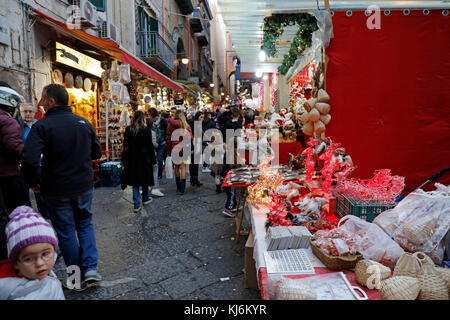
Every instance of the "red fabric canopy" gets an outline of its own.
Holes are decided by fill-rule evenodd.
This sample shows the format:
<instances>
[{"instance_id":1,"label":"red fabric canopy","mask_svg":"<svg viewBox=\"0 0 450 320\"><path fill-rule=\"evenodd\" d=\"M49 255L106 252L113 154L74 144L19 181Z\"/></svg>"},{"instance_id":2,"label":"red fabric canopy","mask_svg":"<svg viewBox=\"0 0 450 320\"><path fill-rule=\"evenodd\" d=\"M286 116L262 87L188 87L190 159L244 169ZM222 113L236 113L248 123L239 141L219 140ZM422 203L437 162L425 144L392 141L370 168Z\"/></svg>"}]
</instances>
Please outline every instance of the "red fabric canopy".
<instances>
[{"instance_id":1,"label":"red fabric canopy","mask_svg":"<svg viewBox=\"0 0 450 320\"><path fill-rule=\"evenodd\" d=\"M411 10L410 15L404 15L402 11L391 11L388 16L381 12L381 29L368 29L366 25L367 18L363 11L353 11L350 17L344 12L335 11L333 18L334 36L326 52L330 59L326 76L326 88L330 98L332 120L327 127L327 135L343 145L357 166L354 175L360 178L371 178L375 169L391 168L392 174L404 176L406 181L406 191L411 191L419 186L440 169L450 166L450 54L450 17L442 15L442 10L430 10L428 15L424 15L422 10ZM449 176L437 182L449 184Z\"/></svg>"},{"instance_id":2,"label":"red fabric canopy","mask_svg":"<svg viewBox=\"0 0 450 320\"><path fill-rule=\"evenodd\" d=\"M37 9L34 9L35 12L54 24L54 26L76 38L105 52L124 63L129 64L134 69L144 74L166 86L180 93L184 92L183 88L167 77L163 75L156 70L129 54L122 50L120 48L117 43L111 40L100 38L87 33L82 30L69 28L67 25L50 17Z\"/></svg>"}]
</instances>

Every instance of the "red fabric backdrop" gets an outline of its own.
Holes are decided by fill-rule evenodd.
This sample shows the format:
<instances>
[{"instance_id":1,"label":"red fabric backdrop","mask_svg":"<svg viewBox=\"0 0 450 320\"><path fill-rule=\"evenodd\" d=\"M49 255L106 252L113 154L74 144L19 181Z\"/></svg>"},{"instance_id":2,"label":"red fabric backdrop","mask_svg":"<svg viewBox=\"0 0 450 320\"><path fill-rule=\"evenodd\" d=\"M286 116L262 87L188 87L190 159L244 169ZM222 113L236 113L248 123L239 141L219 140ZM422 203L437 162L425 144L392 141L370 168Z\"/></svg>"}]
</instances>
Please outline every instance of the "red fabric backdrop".
<instances>
[{"instance_id":1,"label":"red fabric backdrop","mask_svg":"<svg viewBox=\"0 0 450 320\"><path fill-rule=\"evenodd\" d=\"M345 11L335 11L333 16L334 36L326 52L330 59L326 77L326 88L330 98L332 120L327 128L327 135L343 145L358 167L353 175L360 178L371 178L375 169L390 168L393 174L404 176L406 180L406 191L412 191L441 169L450 165L450 16L443 16L442 10L432 10L425 16L421 10L413 10L406 16L400 11L391 11L390 15L381 14L381 29L369 30L366 25L367 18L363 11L353 11L351 16L347 16ZM448 176L437 181L448 184L450 180Z\"/></svg>"}]
</instances>

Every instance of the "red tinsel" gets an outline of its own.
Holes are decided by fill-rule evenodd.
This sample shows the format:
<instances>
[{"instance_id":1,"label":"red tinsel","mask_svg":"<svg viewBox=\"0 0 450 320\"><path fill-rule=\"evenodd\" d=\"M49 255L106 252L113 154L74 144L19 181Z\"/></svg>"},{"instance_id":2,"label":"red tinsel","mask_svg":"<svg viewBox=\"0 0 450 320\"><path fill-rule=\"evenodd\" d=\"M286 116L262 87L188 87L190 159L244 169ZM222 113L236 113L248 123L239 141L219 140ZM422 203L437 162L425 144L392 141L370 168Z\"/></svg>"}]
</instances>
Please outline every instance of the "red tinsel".
<instances>
[{"instance_id":1,"label":"red tinsel","mask_svg":"<svg viewBox=\"0 0 450 320\"><path fill-rule=\"evenodd\" d=\"M302 156L306 155L305 166L305 181L312 181L312 175L313 177L315 163L313 159L314 151L315 144L319 141L318 140L313 138L310 138L307 143L308 146L309 147L302 152Z\"/></svg>"},{"instance_id":2,"label":"red tinsel","mask_svg":"<svg viewBox=\"0 0 450 320\"><path fill-rule=\"evenodd\" d=\"M383 169L374 171L374 178L367 180L357 179L353 178L349 179L344 178L340 179L337 189L340 192L346 193L363 201L371 201L392 202L403 190L405 185L404 182L404 177L398 176L391 176L391 172L390 169Z\"/></svg>"}]
</instances>

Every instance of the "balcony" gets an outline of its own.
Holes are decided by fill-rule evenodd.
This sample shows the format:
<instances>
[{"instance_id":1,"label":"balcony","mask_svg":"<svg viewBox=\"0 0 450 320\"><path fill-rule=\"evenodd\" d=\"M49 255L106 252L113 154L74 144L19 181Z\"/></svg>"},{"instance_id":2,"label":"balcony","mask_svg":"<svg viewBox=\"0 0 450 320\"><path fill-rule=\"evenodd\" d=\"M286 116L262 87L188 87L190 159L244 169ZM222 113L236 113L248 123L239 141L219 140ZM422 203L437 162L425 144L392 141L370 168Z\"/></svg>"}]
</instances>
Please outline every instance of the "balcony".
<instances>
[{"instance_id":1,"label":"balcony","mask_svg":"<svg viewBox=\"0 0 450 320\"><path fill-rule=\"evenodd\" d=\"M190 25L192 32L197 33L202 31L203 29L203 24L201 20L200 14L200 10L199 9L195 9L191 15L190 18Z\"/></svg>"},{"instance_id":2,"label":"balcony","mask_svg":"<svg viewBox=\"0 0 450 320\"><path fill-rule=\"evenodd\" d=\"M175 0L182 14L187 15L193 12L194 9L191 0Z\"/></svg>"},{"instance_id":3,"label":"balcony","mask_svg":"<svg viewBox=\"0 0 450 320\"><path fill-rule=\"evenodd\" d=\"M198 33L195 34L197 38L198 44L201 46L207 46L209 42L208 36L204 29L202 32Z\"/></svg>"},{"instance_id":4,"label":"balcony","mask_svg":"<svg viewBox=\"0 0 450 320\"><path fill-rule=\"evenodd\" d=\"M145 61L148 62L163 72L170 75L174 70L174 66L175 54L173 50L167 42L163 38L158 32L137 32L136 35L138 43L139 56Z\"/></svg>"}]
</instances>

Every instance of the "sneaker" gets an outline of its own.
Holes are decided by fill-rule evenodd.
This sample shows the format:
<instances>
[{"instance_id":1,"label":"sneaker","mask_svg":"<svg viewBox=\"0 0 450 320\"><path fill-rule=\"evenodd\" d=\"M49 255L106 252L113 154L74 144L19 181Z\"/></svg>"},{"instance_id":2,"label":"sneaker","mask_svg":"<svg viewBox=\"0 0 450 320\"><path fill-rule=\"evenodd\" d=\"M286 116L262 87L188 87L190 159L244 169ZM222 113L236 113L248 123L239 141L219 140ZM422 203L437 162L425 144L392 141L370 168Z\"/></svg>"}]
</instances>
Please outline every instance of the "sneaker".
<instances>
[{"instance_id":1,"label":"sneaker","mask_svg":"<svg viewBox=\"0 0 450 320\"><path fill-rule=\"evenodd\" d=\"M164 194L158 189L152 189L151 194L159 197L164 197Z\"/></svg>"},{"instance_id":2,"label":"sneaker","mask_svg":"<svg viewBox=\"0 0 450 320\"><path fill-rule=\"evenodd\" d=\"M209 173L212 171L207 167L203 168L202 167L202 172L205 173Z\"/></svg>"},{"instance_id":3,"label":"sneaker","mask_svg":"<svg viewBox=\"0 0 450 320\"><path fill-rule=\"evenodd\" d=\"M153 200L153 198L149 197L149 199L145 200L143 200L143 204L146 205L152 202ZM152 191L153 193L153 190Z\"/></svg>"},{"instance_id":4,"label":"sneaker","mask_svg":"<svg viewBox=\"0 0 450 320\"><path fill-rule=\"evenodd\" d=\"M140 208L134 208L134 213L135 213L139 212L142 208L142 206L138 207Z\"/></svg>"},{"instance_id":5,"label":"sneaker","mask_svg":"<svg viewBox=\"0 0 450 320\"><path fill-rule=\"evenodd\" d=\"M230 209L225 209L222 213L226 216L231 217L231 218L235 217L234 213L229 210Z\"/></svg>"},{"instance_id":6,"label":"sneaker","mask_svg":"<svg viewBox=\"0 0 450 320\"><path fill-rule=\"evenodd\" d=\"M90 285L101 281L102 279L101 275L99 274L97 270L90 270L86 272L84 276L84 282L88 285Z\"/></svg>"},{"instance_id":7,"label":"sneaker","mask_svg":"<svg viewBox=\"0 0 450 320\"><path fill-rule=\"evenodd\" d=\"M237 210L237 208L235 207L229 211L231 211L231 212L235 213ZM241 206L239 209L239 211L241 211L243 207Z\"/></svg>"}]
</instances>

